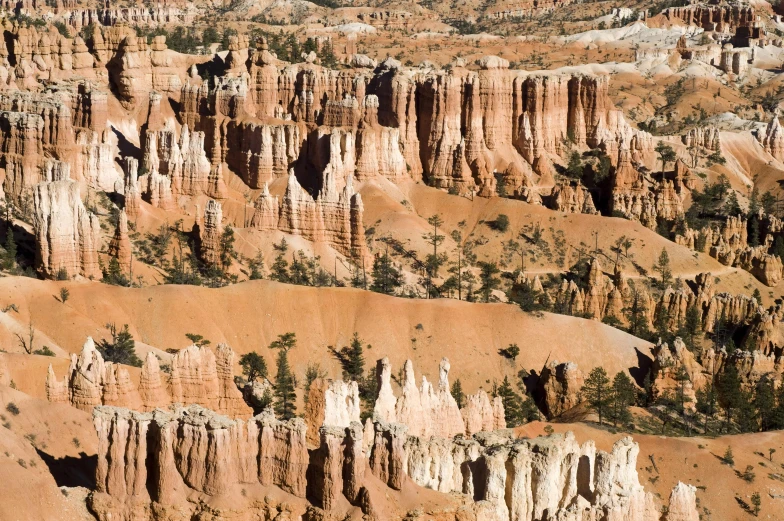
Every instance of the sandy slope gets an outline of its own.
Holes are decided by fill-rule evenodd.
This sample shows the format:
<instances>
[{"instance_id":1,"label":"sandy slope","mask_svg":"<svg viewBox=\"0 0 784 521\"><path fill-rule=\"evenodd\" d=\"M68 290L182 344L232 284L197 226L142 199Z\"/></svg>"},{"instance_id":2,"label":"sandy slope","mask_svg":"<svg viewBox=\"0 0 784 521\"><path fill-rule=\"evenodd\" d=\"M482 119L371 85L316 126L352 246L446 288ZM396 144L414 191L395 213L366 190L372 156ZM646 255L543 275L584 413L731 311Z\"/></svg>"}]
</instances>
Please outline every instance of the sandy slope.
<instances>
[{"instance_id":1,"label":"sandy slope","mask_svg":"<svg viewBox=\"0 0 784 521\"><path fill-rule=\"evenodd\" d=\"M267 347L279 334L294 331L300 343L289 355L298 374L303 375L308 362L317 361L335 377L340 375L338 364L327 347L346 345L355 331L372 347L365 355L369 362L388 355L396 368L408 357L414 360L416 370L425 372L430 379L437 377L437 365L442 355L451 358L454 378L461 377L469 392L517 370L512 363L497 354L498 349L515 342L522 348L516 366L538 371L549 357L562 361L571 360L588 369L600 364L611 373L639 366L637 349L649 355L651 344L597 322L567 316L546 314L536 317L507 304L475 304L446 299L430 301L390 297L355 289L313 288L260 281L242 283L220 289L177 286L159 286L140 289L128 289L93 283L68 283L72 296L64 305L50 297L60 283L17 278L0 279L0 307L14 301L23 317L31 316L36 329L56 340L59 346L72 353L80 350L86 335L105 336L105 323L129 324L136 339L159 349L186 347L185 333L200 333L213 343L228 342L239 354L258 349L272 367L273 355ZM46 364L42 361L40 383L43 387Z\"/></svg>"},{"instance_id":2,"label":"sandy slope","mask_svg":"<svg viewBox=\"0 0 784 521\"><path fill-rule=\"evenodd\" d=\"M86 511L83 501L88 488L93 486L97 439L90 416L67 405L51 404L6 387L0 386L0 400L4 424L0 429L0 480L2 491L0 503L0 518L4 521L28 520L77 521L93 518ZM16 416L5 409L12 402L20 411ZM57 487L69 487L62 490Z\"/></svg>"}]
</instances>

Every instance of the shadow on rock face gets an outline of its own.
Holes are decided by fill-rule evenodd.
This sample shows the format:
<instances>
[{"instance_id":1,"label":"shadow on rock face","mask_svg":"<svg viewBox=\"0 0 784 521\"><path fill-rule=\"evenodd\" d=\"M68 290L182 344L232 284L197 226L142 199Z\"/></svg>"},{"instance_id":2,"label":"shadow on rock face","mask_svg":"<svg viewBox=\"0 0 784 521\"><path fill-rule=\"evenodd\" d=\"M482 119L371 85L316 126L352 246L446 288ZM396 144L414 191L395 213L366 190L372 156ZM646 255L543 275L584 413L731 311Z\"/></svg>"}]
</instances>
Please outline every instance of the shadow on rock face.
<instances>
[{"instance_id":1,"label":"shadow on rock face","mask_svg":"<svg viewBox=\"0 0 784 521\"><path fill-rule=\"evenodd\" d=\"M84 487L94 491L95 487L95 475L97 464L97 455L88 455L82 451L78 457L67 456L62 458L56 458L37 448L36 450L38 454L47 466L58 487Z\"/></svg>"}]
</instances>

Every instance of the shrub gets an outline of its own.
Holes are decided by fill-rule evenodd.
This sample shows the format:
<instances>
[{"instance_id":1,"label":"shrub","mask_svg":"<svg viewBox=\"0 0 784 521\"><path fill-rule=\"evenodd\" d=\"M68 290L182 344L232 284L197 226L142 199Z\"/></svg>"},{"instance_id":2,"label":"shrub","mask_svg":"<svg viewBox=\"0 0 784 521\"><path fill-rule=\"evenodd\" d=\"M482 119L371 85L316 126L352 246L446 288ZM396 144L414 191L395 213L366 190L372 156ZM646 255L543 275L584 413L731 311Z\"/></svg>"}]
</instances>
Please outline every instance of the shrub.
<instances>
[{"instance_id":1,"label":"shrub","mask_svg":"<svg viewBox=\"0 0 784 521\"><path fill-rule=\"evenodd\" d=\"M494 230L502 232L506 232L508 230L510 222L508 216L504 214L499 214L493 222L492 220L491 226Z\"/></svg>"},{"instance_id":2,"label":"shrub","mask_svg":"<svg viewBox=\"0 0 784 521\"><path fill-rule=\"evenodd\" d=\"M17 405L13 402L9 402L6 406L7 411L15 416L20 414L20 411Z\"/></svg>"}]
</instances>

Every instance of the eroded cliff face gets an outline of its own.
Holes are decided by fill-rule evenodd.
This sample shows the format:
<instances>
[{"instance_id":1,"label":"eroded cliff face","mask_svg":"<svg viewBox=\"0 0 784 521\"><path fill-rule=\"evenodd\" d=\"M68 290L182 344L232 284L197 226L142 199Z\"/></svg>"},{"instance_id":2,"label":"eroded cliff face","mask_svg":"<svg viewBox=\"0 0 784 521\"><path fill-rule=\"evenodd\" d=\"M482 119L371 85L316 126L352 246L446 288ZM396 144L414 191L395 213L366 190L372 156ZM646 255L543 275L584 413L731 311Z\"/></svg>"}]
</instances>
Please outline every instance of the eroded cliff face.
<instances>
[{"instance_id":1,"label":"eroded cliff face","mask_svg":"<svg viewBox=\"0 0 784 521\"><path fill-rule=\"evenodd\" d=\"M408 437L405 426L377 421L372 427L371 443L359 422L351 422L348 427L320 427L318 448L308 452L306 445L306 426L302 420L278 421L268 412L247 420L231 420L195 405L169 412L142 413L104 406L95 408L94 418L99 440L99 459L96 472L96 492L89 498L89 507L100 520L117 519L160 520L183 514L190 518L209 514L212 519L278 519L281 515L287 518L342 518L355 512L371 519L404 519L405 512L397 500L399 491L421 486L446 494L432 513L440 519L476 519L533 521L549 515L556 519L623 519L627 521L661 521L657 500L640 485L635 468L639 447L628 437L616 441L610 453L598 451L590 440L580 447L571 433L527 440L517 439L505 431L458 439ZM694 488L678 483L671 496L666 521L692 520L696 514Z\"/></svg>"},{"instance_id":2,"label":"eroded cliff face","mask_svg":"<svg viewBox=\"0 0 784 521\"><path fill-rule=\"evenodd\" d=\"M210 348L193 345L177 352L170 361L171 373L167 374L161 371L158 358L150 352L143 362L138 388L133 382L125 366L105 361L89 336L79 355L73 354L68 372L63 380L59 382L50 365L46 381L46 390L49 401L69 403L79 409L89 411L100 405L112 405L140 411L148 411L177 404L198 404L228 416L246 418L251 416L251 409L245 403L234 382L234 353L226 344L219 344L214 355Z\"/></svg>"},{"instance_id":3,"label":"eroded cliff face","mask_svg":"<svg viewBox=\"0 0 784 521\"><path fill-rule=\"evenodd\" d=\"M412 361L406 361L403 370L402 394L398 398L394 394L391 384L391 368L388 358L377 361L377 373L379 393L374 408L374 419L391 424L397 423L406 425L409 435L426 437L433 436L448 438L464 433L471 434L483 430L492 430L505 427L503 407L499 400L491 403L485 392L480 390L477 397L468 396L466 408L461 412L454 398L451 394L448 376L450 365L447 359L443 358L439 367L439 381L436 390L423 375L421 385L417 388Z\"/></svg>"},{"instance_id":4,"label":"eroded cliff face","mask_svg":"<svg viewBox=\"0 0 784 521\"><path fill-rule=\"evenodd\" d=\"M755 217L760 239L756 247L749 244L749 221L740 216L729 216L725 222L720 225L707 226L697 230L686 227L682 234L678 234L675 239L677 243L708 254L724 265L738 267L747 271L764 284L772 287L777 285L784 276L784 265L781 258L771 252L774 240L782 235L782 221L776 217L761 212Z\"/></svg>"},{"instance_id":5,"label":"eroded cliff face","mask_svg":"<svg viewBox=\"0 0 784 521\"><path fill-rule=\"evenodd\" d=\"M102 278L98 260L98 251L101 245L101 232L97 216L87 210L82 203L78 184L68 178L67 169L58 179L38 184L33 191L33 224L36 240L36 264L40 272L47 277L55 278L63 271L68 278L79 275L88 278Z\"/></svg>"},{"instance_id":6,"label":"eroded cliff face","mask_svg":"<svg viewBox=\"0 0 784 521\"><path fill-rule=\"evenodd\" d=\"M443 70L407 68L389 58L372 70L359 61L355 69L331 70L311 62L290 65L276 59L262 39L257 49L249 49L247 36L231 36L222 74L209 83L200 77L196 66L209 58L184 55L169 50L162 35L148 41L136 37L130 26L99 27L88 42L34 29L4 25L5 40L0 45L0 126L4 130L0 158L6 162L5 193L16 199L40 182L64 176L69 169L72 179L99 190L123 195L127 217L135 223L144 204L171 212L203 196L223 203L230 194L225 182L234 173L251 189L261 189L249 225L261 230L285 232L328 244L354 262L367 258L359 183L420 181L458 193L492 196L503 190L507 195L567 212L597 213L592 194L582 186L555 182L555 168L570 150L602 149L617 167L616 179L631 179L629 187L619 181L612 208L653 228L655 221L682 215L680 183L664 180L656 185L639 181L634 165L652 148L652 136L632 128L608 100L608 78L560 71L537 73L511 70L505 59L486 55L471 70L459 59ZM109 125L108 111L112 96L136 122ZM15 90L37 82L43 79L57 83L58 88L32 94ZM118 146L124 142L139 143L140 156ZM77 68L84 81L63 82ZM278 187L280 178L289 180L283 197Z\"/></svg>"}]
</instances>

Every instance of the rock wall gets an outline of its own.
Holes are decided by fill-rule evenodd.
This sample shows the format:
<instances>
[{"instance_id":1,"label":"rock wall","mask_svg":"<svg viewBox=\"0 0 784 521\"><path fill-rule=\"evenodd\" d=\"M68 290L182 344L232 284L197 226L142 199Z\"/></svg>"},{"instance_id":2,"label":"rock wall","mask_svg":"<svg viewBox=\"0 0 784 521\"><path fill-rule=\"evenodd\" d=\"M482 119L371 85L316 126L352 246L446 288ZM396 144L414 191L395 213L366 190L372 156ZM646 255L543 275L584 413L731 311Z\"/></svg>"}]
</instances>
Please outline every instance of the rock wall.
<instances>
[{"instance_id":1,"label":"rock wall","mask_svg":"<svg viewBox=\"0 0 784 521\"><path fill-rule=\"evenodd\" d=\"M692 521L696 512L695 488L679 483L670 495L670 510L662 519L655 498L639 484L636 467L639 448L629 437L617 440L610 453L598 451L590 440L580 447L571 433L523 440L502 432L473 439L420 438L406 435L405 426L375 422L372 445L366 449L361 424L353 422L347 427L320 427L318 448L307 452L305 424L301 419L279 421L267 413L246 420L231 420L195 405L169 413L161 410L145 413L104 406L95 408L94 419L99 440L96 491L89 497L89 506L99 520L120 519L154 520L167 519L173 512L193 518L209 514L212 519L266 517L271 501L294 519L306 513L342 517L361 512L373 519L403 519L407 510L394 502L399 491L420 485L462 499L437 514L443 520L465 519L467 513L476 519L532 521L550 516L557 519L623 519L627 521ZM388 501L384 516L380 516L376 506ZM187 501L190 494L197 494L203 501Z\"/></svg>"},{"instance_id":2,"label":"rock wall","mask_svg":"<svg viewBox=\"0 0 784 521\"><path fill-rule=\"evenodd\" d=\"M256 201L250 225L256 229L268 231L280 230L289 233L302 236L311 241L327 243L345 256L360 261L368 256L362 217L364 209L360 194L354 193L352 177L349 177L341 192L336 189L334 176L325 170L325 183L315 200L303 189L293 171L289 174L287 187L282 203L270 194L266 185Z\"/></svg>"},{"instance_id":3,"label":"rock wall","mask_svg":"<svg viewBox=\"0 0 784 521\"><path fill-rule=\"evenodd\" d=\"M468 397L466 408L461 412L452 396L448 378L450 366L447 359L443 358L439 366L439 382L436 390L423 375L420 387L417 387L412 361L406 361L403 371L402 393L398 398L393 394L391 383L391 369L388 358L377 361L377 373L379 394L374 407L374 419L391 424L405 424L409 435L426 437L435 436L450 438L458 434L468 433L505 428L503 408L499 401L492 404L484 391L480 391L478 398Z\"/></svg>"},{"instance_id":4,"label":"rock wall","mask_svg":"<svg viewBox=\"0 0 784 521\"><path fill-rule=\"evenodd\" d=\"M98 253L101 243L101 234L98 218L84 207L80 198L79 185L65 176L63 179L40 183L35 188L33 194L33 225L36 242L36 265L40 273L49 278L57 278L62 269L68 277L81 276L89 278L98 278L102 276L98 262Z\"/></svg>"},{"instance_id":5,"label":"rock wall","mask_svg":"<svg viewBox=\"0 0 784 521\"><path fill-rule=\"evenodd\" d=\"M552 361L542 369L539 377L536 394L539 399L537 404L547 417L555 417L578 405L581 400L581 391L584 384L585 376L578 366L572 362L560 363Z\"/></svg>"}]
</instances>

